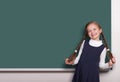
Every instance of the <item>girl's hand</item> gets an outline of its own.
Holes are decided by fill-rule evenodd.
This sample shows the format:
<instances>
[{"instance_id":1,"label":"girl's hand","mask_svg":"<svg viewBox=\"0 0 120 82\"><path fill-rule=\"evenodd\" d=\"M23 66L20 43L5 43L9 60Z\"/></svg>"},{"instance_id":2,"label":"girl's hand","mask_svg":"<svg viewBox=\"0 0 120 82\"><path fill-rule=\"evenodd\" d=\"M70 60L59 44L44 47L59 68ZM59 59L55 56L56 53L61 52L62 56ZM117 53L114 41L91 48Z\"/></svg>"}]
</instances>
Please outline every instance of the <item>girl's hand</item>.
<instances>
[{"instance_id":1,"label":"girl's hand","mask_svg":"<svg viewBox=\"0 0 120 82\"><path fill-rule=\"evenodd\" d=\"M109 66L111 66L116 62L115 57L113 57L109 62Z\"/></svg>"},{"instance_id":2,"label":"girl's hand","mask_svg":"<svg viewBox=\"0 0 120 82\"><path fill-rule=\"evenodd\" d=\"M66 58L65 61L66 64L70 65L74 64L74 61L70 61L69 58Z\"/></svg>"},{"instance_id":3,"label":"girl's hand","mask_svg":"<svg viewBox=\"0 0 120 82\"><path fill-rule=\"evenodd\" d=\"M108 64L110 65L108 66L112 66L113 64L111 60L110 60Z\"/></svg>"},{"instance_id":4,"label":"girl's hand","mask_svg":"<svg viewBox=\"0 0 120 82\"><path fill-rule=\"evenodd\" d=\"M112 59L113 65L116 61L115 57L114 56Z\"/></svg>"}]
</instances>

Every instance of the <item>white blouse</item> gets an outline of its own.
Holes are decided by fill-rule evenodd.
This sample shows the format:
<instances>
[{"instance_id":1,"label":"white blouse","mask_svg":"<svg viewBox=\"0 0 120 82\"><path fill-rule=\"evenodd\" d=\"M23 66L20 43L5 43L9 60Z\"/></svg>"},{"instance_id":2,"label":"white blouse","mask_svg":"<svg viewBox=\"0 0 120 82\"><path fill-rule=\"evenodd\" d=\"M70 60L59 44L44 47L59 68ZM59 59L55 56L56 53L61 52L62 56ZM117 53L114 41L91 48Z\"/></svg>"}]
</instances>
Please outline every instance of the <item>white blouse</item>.
<instances>
[{"instance_id":1,"label":"white blouse","mask_svg":"<svg viewBox=\"0 0 120 82\"><path fill-rule=\"evenodd\" d=\"M106 53L106 51L107 53L106 48L104 48L100 56L99 68L103 70L106 69L112 68L113 67L108 65L110 64L106 63L105 64ZM91 39L90 38L89 43L90 45L96 47L98 47L102 45L103 44L101 40L98 41ZM75 60L73 65L78 64L78 62L80 58L82 51L83 51L83 47L85 40L84 40L79 51L78 55Z\"/></svg>"}]
</instances>

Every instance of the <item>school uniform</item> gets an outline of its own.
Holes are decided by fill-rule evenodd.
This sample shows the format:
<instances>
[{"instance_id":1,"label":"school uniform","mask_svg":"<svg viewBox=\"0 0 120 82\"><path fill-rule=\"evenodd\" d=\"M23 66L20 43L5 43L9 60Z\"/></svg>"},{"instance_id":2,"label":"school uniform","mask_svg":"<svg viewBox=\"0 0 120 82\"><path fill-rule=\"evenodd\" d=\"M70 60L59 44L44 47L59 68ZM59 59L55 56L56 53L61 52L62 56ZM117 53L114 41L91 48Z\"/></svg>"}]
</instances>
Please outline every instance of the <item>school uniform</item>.
<instances>
[{"instance_id":1,"label":"school uniform","mask_svg":"<svg viewBox=\"0 0 120 82\"><path fill-rule=\"evenodd\" d=\"M101 40L98 41L90 39L91 40L84 40L79 51L78 55L75 60L74 63L75 66L76 64L76 67L72 82L99 82L99 68L105 69L107 68L111 68L108 63L105 63L106 51L106 49Z\"/></svg>"}]
</instances>

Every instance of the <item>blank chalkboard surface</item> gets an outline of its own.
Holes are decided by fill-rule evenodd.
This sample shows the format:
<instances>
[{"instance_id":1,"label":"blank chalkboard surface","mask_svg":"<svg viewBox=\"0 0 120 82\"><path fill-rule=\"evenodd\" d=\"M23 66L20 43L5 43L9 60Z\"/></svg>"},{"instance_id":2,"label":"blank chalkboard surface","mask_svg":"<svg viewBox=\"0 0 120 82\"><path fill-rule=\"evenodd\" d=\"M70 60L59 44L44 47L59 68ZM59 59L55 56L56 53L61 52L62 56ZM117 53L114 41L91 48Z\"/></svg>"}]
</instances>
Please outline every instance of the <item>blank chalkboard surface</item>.
<instances>
[{"instance_id":1,"label":"blank chalkboard surface","mask_svg":"<svg viewBox=\"0 0 120 82\"><path fill-rule=\"evenodd\" d=\"M3 0L1 1L0 2L0 68L70 68L70 66L66 66L64 63L65 58L70 56L73 52L80 40L82 36L84 27L87 22L92 21L96 21L102 26L104 33L110 47L111 39L111 0Z\"/></svg>"}]
</instances>

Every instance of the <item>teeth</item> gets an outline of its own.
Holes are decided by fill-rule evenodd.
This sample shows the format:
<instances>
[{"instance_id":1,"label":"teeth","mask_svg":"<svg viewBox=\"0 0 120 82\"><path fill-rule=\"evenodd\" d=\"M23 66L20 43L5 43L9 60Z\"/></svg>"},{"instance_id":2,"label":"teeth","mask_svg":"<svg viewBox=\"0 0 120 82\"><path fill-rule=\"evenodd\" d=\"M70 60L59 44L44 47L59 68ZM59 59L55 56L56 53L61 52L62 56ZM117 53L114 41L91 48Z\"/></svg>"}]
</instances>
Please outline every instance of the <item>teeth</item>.
<instances>
[{"instance_id":1,"label":"teeth","mask_svg":"<svg viewBox=\"0 0 120 82\"><path fill-rule=\"evenodd\" d=\"M93 36L97 35L95 34L91 35Z\"/></svg>"}]
</instances>

